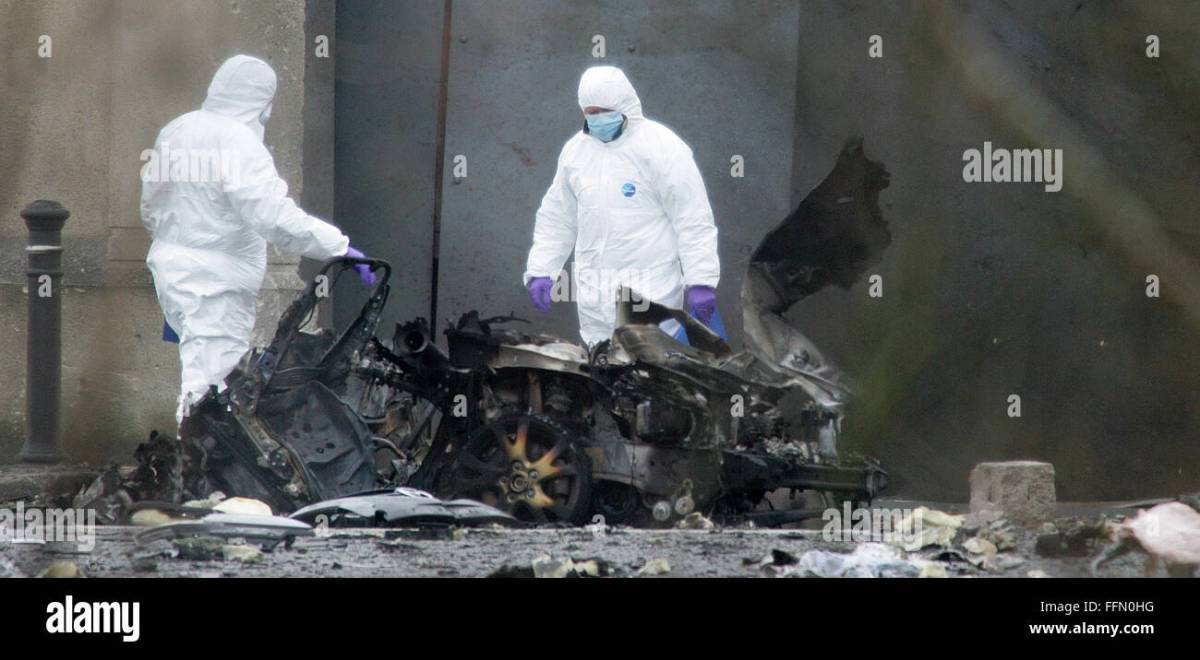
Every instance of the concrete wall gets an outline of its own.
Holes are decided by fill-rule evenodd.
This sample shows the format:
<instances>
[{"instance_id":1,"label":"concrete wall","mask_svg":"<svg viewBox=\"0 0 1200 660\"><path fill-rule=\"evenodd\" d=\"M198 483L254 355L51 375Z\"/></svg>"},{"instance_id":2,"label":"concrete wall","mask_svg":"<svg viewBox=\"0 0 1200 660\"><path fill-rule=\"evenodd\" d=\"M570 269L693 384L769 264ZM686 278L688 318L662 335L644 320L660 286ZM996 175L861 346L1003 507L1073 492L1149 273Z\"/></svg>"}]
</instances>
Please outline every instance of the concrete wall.
<instances>
[{"instance_id":1,"label":"concrete wall","mask_svg":"<svg viewBox=\"0 0 1200 660\"><path fill-rule=\"evenodd\" d=\"M1036 457L1056 463L1061 497L1135 497L1200 487L1200 399L1198 230L1200 155L1193 129L1200 98L1200 53L1194 47L1200 10L1194 3L1022 2L1017 3L721 1L682 3L453 1L437 303L439 325L469 309L529 316L538 330L577 337L574 308L559 304L549 318L530 309L520 282L536 206L551 178L558 149L580 123L574 95L580 71L596 62L623 66L638 89L647 114L673 127L693 146L716 212L723 269L720 304L739 341L737 294L745 259L761 236L821 180L845 135L864 134L868 154L888 164L894 185L881 198L896 240L876 272L884 277L884 298L869 298L866 286L823 292L794 309L794 320L859 381L863 395L847 419L847 445L883 458L900 493L965 499L967 472L977 460ZM393 260L401 274L391 319L428 315L432 292L433 164L443 2L338 3L338 216L366 250ZM986 141L1007 147L1063 148L1067 185L1057 194L1032 184L966 184L962 178L962 153ZM1146 274L1157 273L1165 283L1161 299L1144 296ZM1145 35L1161 36L1162 58L1145 58ZM468 177L456 182L449 169L459 154L467 157ZM732 154L745 156L745 179L728 176ZM884 58L868 58L869 36L883 37ZM607 57L592 58L592 36L606 36ZM1022 417L1006 416L1010 393L1022 396ZM337 304L343 323L359 305L348 297Z\"/></svg>"},{"instance_id":2,"label":"concrete wall","mask_svg":"<svg viewBox=\"0 0 1200 660\"><path fill-rule=\"evenodd\" d=\"M1195 47L1200 9L1195 3L1035 2L955 4L805 3L799 34L795 195L802 195L825 172L822 160L849 131L866 134L868 152L888 164L894 184L882 195L895 239L878 272L884 277L885 296L875 301L864 290L824 292L793 311L797 322L859 379L863 395L846 426L851 441L881 458L896 474L899 490L932 497L965 496L967 470L980 459L1037 458L1055 463L1060 498L1127 498L1200 488L1200 305L1199 148L1194 126L1200 100L1200 52ZM964 184L962 153L987 141L1006 147L1059 148L1065 153L1065 186L1058 194L1035 184ZM884 37L884 59L864 59L870 34ZM1161 299L1145 296L1147 274L1157 274L1164 284ZM1148 34L1161 37L1161 58L1144 56ZM1009 418L1007 396L1022 396L1022 418Z\"/></svg>"},{"instance_id":3,"label":"concrete wall","mask_svg":"<svg viewBox=\"0 0 1200 660\"><path fill-rule=\"evenodd\" d=\"M434 180L437 93L442 29L442 3L417 0L354 2L341 0L337 3L336 106L336 217L347 229L353 243L372 255L387 259L397 268L381 334L390 337L390 322L429 315L432 284ZM342 279L335 291L336 319L343 327L361 307L366 296L354 277Z\"/></svg>"},{"instance_id":4,"label":"concrete wall","mask_svg":"<svg viewBox=\"0 0 1200 660\"><path fill-rule=\"evenodd\" d=\"M0 316L0 371L8 375L0 394L0 462L14 457L24 438L23 411L25 359L24 250L26 232L17 212L38 197L59 200L73 213L65 229L64 356L64 447L71 459L93 461L128 460L132 448L153 428L173 433L174 402L178 389L178 359L174 346L160 341L162 319L144 260L149 238L138 220L140 154L168 120L199 106L212 73L225 58L240 51L264 57L275 66L281 83L266 141L293 193L302 193L303 113L305 98L305 2L192 2L185 0L116 0L31 2L0 0L0 97L7 101L0 119L0 213L5 219L0 226ZM262 301L260 329L273 330L273 318L299 285L295 258L274 253ZM44 34L52 38L52 57L38 58L38 37Z\"/></svg>"}]
</instances>

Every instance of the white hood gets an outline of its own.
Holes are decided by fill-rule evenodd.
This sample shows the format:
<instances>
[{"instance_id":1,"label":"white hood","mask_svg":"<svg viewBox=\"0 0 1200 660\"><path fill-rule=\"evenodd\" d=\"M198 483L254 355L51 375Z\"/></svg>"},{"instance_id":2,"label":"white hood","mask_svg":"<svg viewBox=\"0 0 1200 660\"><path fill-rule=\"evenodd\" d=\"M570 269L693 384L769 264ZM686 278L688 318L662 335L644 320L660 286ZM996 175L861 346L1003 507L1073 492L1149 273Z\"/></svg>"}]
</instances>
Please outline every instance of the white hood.
<instances>
[{"instance_id":1,"label":"white hood","mask_svg":"<svg viewBox=\"0 0 1200 660\"><path fill-rule=\"evenodd\" d=\"M265 121L277 88L277 77L267 62L240 54L224 62L215 73L201 109L176 118L160 131L153 152L162 154L169 144L171 154L204 154L219 146L220 168L180 180L142 177L141 220L153 239L146 259L165 318L180 337L181 382L177 421L213 386L223 389L225 379L250 347L249 341L256 321L256 302L266 273L268 242L287 253L323 260L346 254L350 240L339 229L302 211L288 194L288 189L262 139Z\"/></svg>"},{"instance_id":2,"label":"white hood","mask_svg":"<svg viewBox=\"0 0 1200 660\"><path fill-rule=\"evenodd\" d=\"M643 119L641 103L633 87L621 69L610 66L596 66L586 70L581 78L578 90L578 100L581 110L593 106L619 111L632 121Z\"/></svg>"},{"instance_id":3,"label":"white hood","mask_svg":"<svg viewBox=\"0 0 1200 660\"><path fill-rule=\"evenodd\" d=\"M206 99L202 105L203 110L230 117L247 126L262 140L264 126L277 86L277 76L268 64L260 59L244 55L237 55L224 62L215 74L209 86Z\"/></svg>"}]
</instances>

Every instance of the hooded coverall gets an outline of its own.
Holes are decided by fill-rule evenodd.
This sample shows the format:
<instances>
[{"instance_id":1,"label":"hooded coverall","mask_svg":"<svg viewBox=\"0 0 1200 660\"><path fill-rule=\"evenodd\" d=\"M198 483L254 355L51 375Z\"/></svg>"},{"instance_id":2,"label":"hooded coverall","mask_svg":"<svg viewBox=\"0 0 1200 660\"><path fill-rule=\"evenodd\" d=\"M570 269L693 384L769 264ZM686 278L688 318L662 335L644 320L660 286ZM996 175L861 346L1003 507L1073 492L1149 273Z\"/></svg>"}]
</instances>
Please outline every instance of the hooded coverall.
<instances>
[{"instance_id":1,"label":"hooded coverall","mask_svg":"<svg viewBox=\"0 0 1200 660\"><path fill-rule=\"evenodd\" d=\"M141 221L153 238L146 261L167 323L178 333L182 373L176 420L180 423L191 407L213 384L223 390L223 381L248 348L255 321L255 304L266 270L268 241L289 253L322 260L346 254L350 241L338 228L302 211L290 197L263 142L264 127L276 89L276 76L268 63L240 54L226 61L216 72L201 108L172 120L158 133L153 154L142 170Z\"/></svg>"},{"instance_id":2,"label":"hooded coverall","mask_svg":"<svg viewBox=\"0 0 1200 660\"><path fill-rule=\"evenodd\" d=\"M566 143L559 156L556 174L536 214L533 242L524 276L526 286L534 277L556 278L574 250L573 278L582 339L590 345L611 337L615 322L616 287L622 283L650 300L675 308L683 307L685 286L717 287L720 270L717 251L717 233L706 189L689 147L668 127L643 117L640 100L624 73L616 67L601 66L588 69L581 78L578 93L579 108L598 107L621 112L627 119L618 137L606 143L582 130ZM679 326L671 320L663 330L673 335Z\"/></svg>"}]
</instances>

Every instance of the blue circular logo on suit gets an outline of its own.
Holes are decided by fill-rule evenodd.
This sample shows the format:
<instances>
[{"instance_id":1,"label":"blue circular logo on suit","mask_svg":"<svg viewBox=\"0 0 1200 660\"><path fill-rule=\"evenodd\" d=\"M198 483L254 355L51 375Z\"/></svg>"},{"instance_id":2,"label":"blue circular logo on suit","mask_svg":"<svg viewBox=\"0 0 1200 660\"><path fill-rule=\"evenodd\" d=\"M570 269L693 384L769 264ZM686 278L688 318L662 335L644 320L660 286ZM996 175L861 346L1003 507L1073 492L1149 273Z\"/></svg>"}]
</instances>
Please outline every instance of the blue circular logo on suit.
<instances>
[{"instance_id":1,"label":"blue circular logo on suit","mask_svg":"<svg viewBox=\"0 0 1200 660\"><path fill-rule=\"evenodd\" d=\"M634 184L628 182L622 185L622 194L626 197L633 197L636 192L636 188Z\"/></svg>"}]
</instances>

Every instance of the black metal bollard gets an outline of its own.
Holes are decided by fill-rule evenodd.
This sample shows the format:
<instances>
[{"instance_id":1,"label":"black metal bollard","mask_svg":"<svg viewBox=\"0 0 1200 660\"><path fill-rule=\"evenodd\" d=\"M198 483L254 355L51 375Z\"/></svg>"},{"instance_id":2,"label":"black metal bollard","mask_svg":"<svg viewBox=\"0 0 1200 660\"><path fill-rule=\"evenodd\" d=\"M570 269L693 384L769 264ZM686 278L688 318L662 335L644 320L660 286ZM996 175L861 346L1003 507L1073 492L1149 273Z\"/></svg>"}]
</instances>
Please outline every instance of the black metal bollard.
<instances>
[{"instance_id":1,"label":"black metal bollard","mask_svg":"<svg viewBox=\"0 0 1200 660\"><path fill-rule=\"evenodd\" d=\"M61 399L61 348L62 312L61 295L62 265L62 228L71 213L56 201L38 200L25 207L20 213L29 231L27 251L28 265L27 372L26 377L26 442L17 459L23 463L58 463L64 459L60 449L61 432L60 421Z\"/></svg>"}]
</instances>

